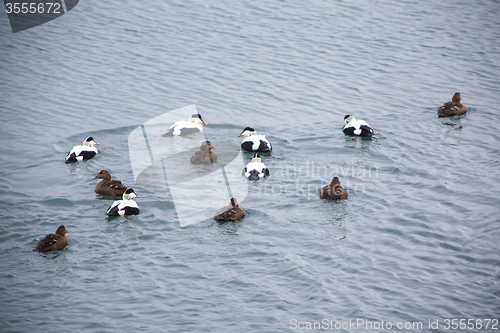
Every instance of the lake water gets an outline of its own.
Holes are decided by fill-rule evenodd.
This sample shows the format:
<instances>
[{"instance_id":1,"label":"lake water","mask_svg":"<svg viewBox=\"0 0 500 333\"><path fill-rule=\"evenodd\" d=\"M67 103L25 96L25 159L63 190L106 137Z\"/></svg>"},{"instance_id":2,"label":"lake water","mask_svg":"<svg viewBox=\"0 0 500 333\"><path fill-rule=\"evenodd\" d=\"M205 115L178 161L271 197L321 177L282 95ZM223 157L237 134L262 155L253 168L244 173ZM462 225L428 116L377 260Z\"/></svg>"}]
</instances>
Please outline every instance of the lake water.
<instances>
[{"instance_id":1,"label":"lake water","mask_svg":"<svg viewBox=\"0 0 500 333\"><path fill-rule=\"evenodd\" d=\"M64 16L41 26L13 34L5 11L0 10L0 70L1 148L0 171L0 331L5 332L302 332L319 321L324 331L390 331L408 325L403 331L496 331L492 319L500 320L500 135L498 131L500 80L500 3L496 1L361 1L266 2L196 1L147 2L143 1L82 1ZM181 228L170 191L142 188L134 182L127 138L136 127L162 114L194 103L206 121L205 136L209 140L240 144L239 132L250 125L273 143L273 155L262 157L271 172L269 179L248 183L248 196L240 203L247 215L241 222L220 224L210 219ZM104 214L111 201L95 197L93 177L103 168L137 192L141 215L107 220ZM31 252L39 240L62 224L69 230L70 245L62 251L45 254ZM100 154L91 161L70 165L63 164L67 151L90 135L100 143ZM341 132L346 113L367 121L377 133L372 140L351 140ZM470 112L459 119L440 119L435 110L458 90ZM320 201L319 189L337 175L350 194L345 202ZM470 328L451 327L451 319L474 319ZM354 329L347 323L362 323ZM245 164L252 156L244 153Z\"/></svg>"}]
</instances>

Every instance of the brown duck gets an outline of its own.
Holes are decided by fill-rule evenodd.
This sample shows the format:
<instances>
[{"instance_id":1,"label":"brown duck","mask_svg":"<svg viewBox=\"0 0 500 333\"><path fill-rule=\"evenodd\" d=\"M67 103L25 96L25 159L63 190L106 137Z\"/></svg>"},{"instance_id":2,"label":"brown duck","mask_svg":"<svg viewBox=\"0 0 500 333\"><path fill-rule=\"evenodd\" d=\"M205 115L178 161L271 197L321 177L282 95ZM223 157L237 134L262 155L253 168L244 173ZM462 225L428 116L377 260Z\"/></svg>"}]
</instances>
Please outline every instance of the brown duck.
<instances>
[{"instance_id":1,"label":"brown duck","mask_svg":"<svg viewBox=\"0 0 500 333\"><path fill-rule=\"evenodd\" d=\"M48 234L41 240L39 242L36 246L34 251L43 252L58 250L61 250L69 244L69 238L65 235L67 232L66 228L62 225L57 229L55 234Z\"/></svg>"},{"instance_id":2,"label":"brown duck","mask_svg":"<svg viewBox=\"0 0 500 333\"><path fill-rule=\"evenodd\" d=\"M348 195L347 191L341 185L338 177L334 177L329 185L326 186L320 190L320 198L329 200L333 200L346 199Z\"/></svg>"},{"instance_id":3,"label":"brown duck","mask_svg":"<svg viewBox=\"0 0 500 333\"><path fill-rule=\"evenodd\" d=\"M459 92L456 92L453 96L451 102L448 102L438 108L438 115L442 117L455 116L462 115L466 113L467 109L465 105L461 103L461 96Z\"/></svg>"},{"instance_id":4,"label":"brown duck","mask_svg":"<svg viewBox=\"0 0 500 333\"><path fill-rule=\"evenodd\" d=\"M217 148L213 147L209 141L205 141L200 147L200 150L195 153L191 158L191 163L194 164L209 164L215 162L217 159L217 155L211 151Z\"/></svg>"},{"instance_id":5,"label":"brown duck","mask_svg":"<svg viewBox=\"0 0 500 333\"><path fill-rule=\"evenodd\" d=\"M102 195L113 196L122 196L125 191L126 191L127 187L123 185L121 181L117 180L111 180L111 174L106 170L101 170L99 174L92 179L98 179L96 178L103 179L95 186L95 192Z\"/></svg>"},{"instance_id":6,"label":"brown duck","mask_svg":"<svg viewBox=\"0 0 500 333\"><path fill-rule=\"evenodd\" d=\"M224 207L215 215L214 219L217 221L226 221L235 222L242 219L245 215L244 211L238 204L235 198L231 198L230 205Z\"/></svg>"}]
</instances>

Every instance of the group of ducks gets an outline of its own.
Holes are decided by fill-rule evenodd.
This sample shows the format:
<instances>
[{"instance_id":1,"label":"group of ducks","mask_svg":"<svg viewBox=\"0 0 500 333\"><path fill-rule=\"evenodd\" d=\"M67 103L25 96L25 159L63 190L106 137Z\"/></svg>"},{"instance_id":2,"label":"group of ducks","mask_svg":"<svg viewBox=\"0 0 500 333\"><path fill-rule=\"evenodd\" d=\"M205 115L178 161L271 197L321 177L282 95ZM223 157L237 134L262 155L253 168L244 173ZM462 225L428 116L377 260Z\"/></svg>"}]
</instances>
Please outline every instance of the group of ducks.
<instances>
[{"instance_id":1,"label":"group of ducks","mask_svg":"<svg viewBox=\"0 0 500 333\"><path fill-rule=\"evenodd\" d=\"M357 120L351 115L346 115L344 118L343 132L348 135L369 137L374 135L374 131L369 124L362 120ZM459 92L456 92L453 96L451 102L448 102L439 107L437 112L440 117L461 116L467 112L467 108L461 101L461 96ZM337 200L346 199L348 195L347 191L342 186L338 177L334 177L331 182L331 183L324 187L320 191L320 198L331 200Z\"/></svg>"},{"instance_id":2,"label":"group of ducks","mask_svg":"<svg viewBox=\"0 0 500 333\"><path fill-rule=\"evenodd\" d=\"M137 204L132 198L140 198L134 191L132 188L128 188L123 185L121 181L111 179L111 174L106 170L102 170L92 179L103 179L95 186L95 192L102 195L112 197L122 196L122 200L117 200L106 210L106 215L111 216L136 215L139 214L139 209ZM69 244L69 240L66 235L67 231L64 225L60 225L54 234L47 234L36 246L34 251L43 252L57 250L61 250ZM95 148L90 145L85 147L85 143L95 142L91 137L84 139L84 149ZM68 156L82 148L76 148L81 146L75 146ZM84 158L80 160L85 160L89 158ZM92 157L98 153L96 152Z\"/></svg>"},{"instance_id":3,"label":"group of ducks","mask_svg":"<svg viewBox=\"0 0 500 333\"><path fill-rule=\"evenodd\" d=\"M343 132L345 134L353 136L353 140L357 136L366 137L370 137L374 135L374 132L370 125L364 120L358 120L351 115L346 115L344 118ZM338 177L334 177L331 182L320 190L320 198L328 200L337 201L335 200L347 199L348 193L343 186L342 186Z\"/></svg>"},{"instance_id":4,"label":"group of ducks","mask_svg":"<svg viewBox=\"0 0 500 333\"><path fill-rule=\"evenodd\" d=\"M111 175L108 170L102 170L92 179L103 179L95 186L95 192L102 195L113 197L122 196L122 200L117 200L106 210L106 215L111 216L136 215L140 212L137 204L132 198L139 198L132 188L128 188L122 184L120 180L112 180ZM40 252L45 252L57 250L61 250L69 244L69 238L66 236L67 230L64 225L60 225L54 234L47 234L43 239L39 241L34 250ZM86 137L82 145L75 146L67 155L65 159L65 163L72 163L91 159L99 153L95 146L100 144L91 137Z\"/></svg>"},{"instance_id":5,"label":"group of ducks","mask_svg":"<svg viewBox=\"0 0 500 333\"><path fill-rule=\"evenodd\" d=\"M257 135L256 131L250 127L246 127L237 137L244 137L241 144L241 148L246 151L255 153L251 162L246 165L242 172L244 176L251 180L257 180L264 177L269 176L269 170L261 160L261 153L272 153L272 146L264 135ZM189 117L188 121L180 121L173 124L162 137L173 136L183 136L194 133L203 132L203 124L207 125L200 114L194 114ZM235 198L231 198L229 205L222 208L213 218L217 221L227 221L234 222L242 219L245 215L244 211L238 204ZM210 141L206 141L201 144L200 149L191 158L191 164L210 164L217 161L217 155L211 150L216 148L211 145Z\"/></svg>"},{"instance_id":6,"label":"group of ducks","mask_svg":"<svg viewBox=\"0 0 500 333\"><path fill-rule=\"evenodd\" d=\"M93 179L103 179L96 185L95 192L102 195L116 197L121 195L123 200L117 200L106 210L106 215L113 216L134 215L139 214L139 208L133 198L139 198L133 189L125 187L119 180L112 180L111 175L107 170L103 170ZM247 164L242 173L246 177L251 180L257 180L264 177L269 176L269 170L261 160L260 153L272 153L272 146L264 135L258 135L252 127L246 127L237 137L244 136L241 146L243 150L255 153L251 162ZM171 126L162 137L181 136L203 132L203 125L208 125L199 114L192 114L187 121L178 121ZM66 235L67 231L64 226L59 226L55 234L48 234L35 246L35 251L43 252L62 249L70 243ZM73 148L66 156L65 163L72 163L93 158L98 152L94 145L100 145L91 137L87 137L82 144ZM374 131L368 123L363 120L357 120L351 115L344 116L343 133L353 136L370 137L374 135ZM437 109L438 115L442 117L459 116L467 113L467 108L461 102L461 96L458 92L453 95L451 102L447 102ZM231 198L229 205L222 208L213 218L218 221L237 221L243 218L245 214L243 209L239 206L235 198ZM320 190L320 198L330 200L339 200L348 198L348 193L342 186L338 177L334 177L331 182ZM212 152L213 147L209 141L205 141L191 158L191 164L208 164L216 162L217 158L216 154Z\"/></svg>"},{"instance_id":7,"label":"group of ducks","mask_svg":"<svg viewBox=\"0 0 500 333\"><path fill-rule=\"evenodd\" d=\"M139 214L139 210L137 204L131 199L139 197L132 188L128 188L123 185L121 181L117 180L112 180L110 173L106 170L102 170L94 179L98 178L103 180L96 185L95 192L102 195L115 197L119 196L123 196L122 200L117 200L110 206L106 212L106 215L112 216L127 215L135 215ZM74 163L74 162L87 160L92 158L98 154L98 149L93 145L98 145L100 144L91 137L86 137L82 145L75 146L66 156L65 163Z\"/></svg>"},{"instance_id":8,"label":"group of ducks","mask_svg":"<svg viewBox=\"0 0 500 333\"><path fill-rule=\"evenodd\" d=\"M118 180L112 180L111 175L108 170L102 170L92 179L101 179L103 180L96 185L95 192L102 195L116 197L122 196L122 200L117 200L110 206L106 212L106 215L111 216L136 215L139 214L139 208L133 198L140 198L134 191L132 188L128 188L122 184L122 182ZM87 160L92 158L98 154L98 152L94 145L99 144L91 137L87 137L83 142L83 144L76 146L67 154L65 163L70 163Z\"/></svg>"}]
</instances>

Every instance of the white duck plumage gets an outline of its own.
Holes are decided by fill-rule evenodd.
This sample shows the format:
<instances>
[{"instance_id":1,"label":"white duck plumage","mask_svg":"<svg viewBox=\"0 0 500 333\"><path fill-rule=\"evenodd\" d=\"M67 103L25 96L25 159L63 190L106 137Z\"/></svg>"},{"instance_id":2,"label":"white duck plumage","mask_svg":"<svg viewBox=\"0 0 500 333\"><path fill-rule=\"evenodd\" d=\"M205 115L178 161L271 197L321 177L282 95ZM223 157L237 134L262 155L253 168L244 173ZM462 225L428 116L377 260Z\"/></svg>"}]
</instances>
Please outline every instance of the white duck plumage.
<instances>
[{"instance_id":1,"label":"white duck plumage","mask_svg":"<svg viewBox=\"0 0 500 333\"><path fill-rule=\"evenodd\" d=\"M344 121L343 132L346 134L356 136L371 136L375 133L374 132L370 125L363 120L359 120L355 119L352 115L347 115L344 117Z\"/></svg>"},{"instance_id":2,"label":"white duck plumage","mask_svg":"<svg viewBox=\"0 0 500 333\"><path fill-rule=\"evenodd\" d=\"M173 124L167 131L167 132L162 135L162 137L177 136L183 136L196 133L203 133L203 125L208 125L203 119L200 114L192 114L187 121L178 121Z\"/></svg>"},{"instance_id":3,"label":"white duck plumage","mask_svg":"<svg viewBox=\"0 0 500 333\"><path fill-rule=\"evenodd\" d=\"M246 127L237 137L243 136L247 136L243 140L241 144L241 148L247 151L252 152L259 152L265 153L273 151L270 142L266 139L265 135L258 135L254 129L250 127Z\"/></svg>"},{"instance_id":4,"label":"white duck plumage","mask_svg":"<svg viewBox=\"0 0 500 333\"><path fill-rule=\"evenodd\" d=\"M65 163L73 163L79 161L87 160L92 158L98 154L98 149L93 145L100 145L92 137L88 137L84 140L82 145L74 146L70 152L66 155Z\"/></svg>"},{"instance_id":5,"label":"white duck plumage","mask_svg":"<svg viewBox=\"0 0 500 333\"><path fill-rule=\"evenodd\" d=\"M140 198L134 191L132 188L128 188L123 195L123 200L117 200L110 206L106 212L106 215L113 216L135 215L139 214L139 209L137 203L132 198Z\"/></svg>"},{"instance_id":6,"label":"white duck plumage","mask_svg":"<svg viewBox=\"0 0 500 333\"><path fill-rule=\"evenodd\" d=\"M269 176L269 171L265 164L261 162L261 158L259 154L255 154L252 160L252 162L248 163L243 171L244 175L249 179L253 180L257 180L264 177Z\"/></svg>"}]
</instances>

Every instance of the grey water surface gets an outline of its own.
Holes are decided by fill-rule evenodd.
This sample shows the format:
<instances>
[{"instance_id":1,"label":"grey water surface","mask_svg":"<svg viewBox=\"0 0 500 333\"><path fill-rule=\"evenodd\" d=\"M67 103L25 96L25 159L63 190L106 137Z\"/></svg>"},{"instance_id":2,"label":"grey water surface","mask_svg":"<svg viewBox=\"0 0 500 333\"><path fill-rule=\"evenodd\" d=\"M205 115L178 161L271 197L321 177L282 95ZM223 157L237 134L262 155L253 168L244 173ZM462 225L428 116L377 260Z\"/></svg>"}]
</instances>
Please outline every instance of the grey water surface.
<instances>
[{"instance_id":1,"label":"grey water surface","mask_svg":"<svg viewBox=\"0 0 500 333\"><path fill-rule=\"evenodd\" d=\"M40 26L13 34L5 11L0 10L0 320L0 332L286 332L322 330L350 332L392 331L409 323L404 332L496 331L492 320L486 330L486 319L500 319L500 105L500 3L496 1L322 1L300 2L268 1L88 1L82 1L66 15ZM250 125L272 142L273 153L262 158L272 173L268 179L248 183L248 196L240 203L247 215L239 223L216 223L210 219L181 229L169 191L136 187L129 158L128 135L138 126L158 115L193 103L206 121L205 138L215 142L241 143L238 133ZM107 218L104 214L112 201L96 196L94 176L103 168L136 191L141 214L127 218ZM69 230L70 245L62 251L44 254L30 251L45 234L54 232L61 223ZM87 162L64 165L65 155L88 135L98 140L100 155ZM341 132L346 113L369 122L376 134L373 139L351 139ZM439 119L435 111L458 90L469 112L461 118ZM320 201L319 189L337 175L350 194L345 202ZM471 327L450 328L451 319L473 319ZM371 322L352 329L346 322ZM438 320L438 329L428 327ZM244 153L246 163L253 155Z\"/></svg>"}]
</instances>

